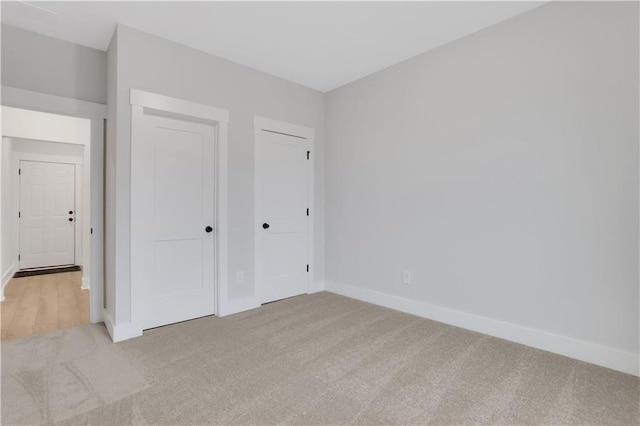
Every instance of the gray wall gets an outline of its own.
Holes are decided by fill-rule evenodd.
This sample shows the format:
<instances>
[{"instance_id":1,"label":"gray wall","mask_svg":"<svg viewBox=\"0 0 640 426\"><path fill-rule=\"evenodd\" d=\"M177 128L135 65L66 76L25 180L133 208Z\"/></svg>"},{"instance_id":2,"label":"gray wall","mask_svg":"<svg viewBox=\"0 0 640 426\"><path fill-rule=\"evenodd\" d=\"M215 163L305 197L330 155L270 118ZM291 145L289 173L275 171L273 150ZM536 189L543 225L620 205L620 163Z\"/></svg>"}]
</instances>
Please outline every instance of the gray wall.
<instances>
[{"instance_id":1,"label":"gray wall","mask_svg":"<svg viewBox=\"0 0 640 426\"><path fill-rule=\"evenodd\" d=\"M638 3L559 2L554 2L328 93L326 101L326 279L588 341L625 351L638 352L638 123ZM413 283L402 284L402 270L411 271Z\"/></svg>"},{"instance_id":2,"label":"gray wall","mask_svg":"<svg viewBox=\"0 0 640 426\"><path fill-rule=\"evenodd\" d=\"M116 303L115 299L116 265L115 261L116 233L115 209L116 205L116 187L115 183L116 171L116 142L117 120L115 107L117 96L118 32L116 28L107 52L107 106L107 121L106 138L104 150L104 174L105 190L104 217L105 235L104 278L104 305L112 323L115 319L115 309Z\"/></svg>"},{"instance_id":3,"label":"gray wall","mask_svg":"<svg viewBox=\"0 0 640 426\"><path fill-rule=\"evenodd\" d=\"M323 167L324 131L324 97L322 93L166 40L120 25L117 32L117 54L116 70L117 144L115 148L116 166L114 181L117 194L115 209L115 246L112 250L115 256L116 324L125 323L130 319L129 244L129 218L130 176L130 144L131 113L129 90L134 88L223 108L230 110L229 135L229 178L228 245L229 297L236 300L255 294L253 274L253 177L253 150L254 138L253 117L257 115L315 128L316 214L315 280L321 280L324 267ZM235 284L236 271L245 271L245 284ZM109 107L113 108L110 97Z\"/></svg>"},{"instance_id":4,"label":"gray wall","mask_svg":"<svg viewBox=\"0 0 640 426\"><path fill-rule=\"evenodd\" d=\"M1 45L1 79L2 85L65 97L105 104L106 100L106 52L78 45L2 24Z\"/></svg>"}]
</instances>

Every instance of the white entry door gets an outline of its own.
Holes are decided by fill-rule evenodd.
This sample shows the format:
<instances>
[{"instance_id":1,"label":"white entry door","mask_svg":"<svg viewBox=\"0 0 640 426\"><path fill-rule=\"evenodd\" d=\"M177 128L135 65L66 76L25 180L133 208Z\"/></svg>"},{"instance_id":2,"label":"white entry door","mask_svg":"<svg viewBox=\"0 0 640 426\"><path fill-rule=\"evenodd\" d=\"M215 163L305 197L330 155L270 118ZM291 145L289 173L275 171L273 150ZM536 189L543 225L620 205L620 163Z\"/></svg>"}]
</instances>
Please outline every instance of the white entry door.
<instances>
[{"instance_id":1,"label":"white entry door","mask_svg":"<svg viewBox=\"0 0 640 426\"><path fill-rule=\"evenodd\" d=\"M75 198L75 164L29 161L20 161L19 188L19 265L20 269L70 265L75 264L75 221L76 217Z\"/></svg>"},{"instance_id":2,"label":"white entry door","mask_svg":"<svg viewBox=\"0 0 640 426\"><path fill-rule=\"evenodd\" d=\"M256 135L255 159L256 187L256 210L255 269L257 288L261 304L301 294L308 292L309 260L308 240L309 236L309 140L302 138L263 130L259 130Z\"/></svg>"},{"instance_id":3,"label":"white entry door","mask_svg":"<svg viewBox=\"0 0 640 426\"><path fill-rule=\"evenodd\" d=\"M212 125L145 114L140 117L142 132L138 132L132 141L132 286L141 286L142 327L146 329L214 314L215 302L214 262L215 234L214 226L215 172L215 129Z\"/></svg>"}]
</instances>

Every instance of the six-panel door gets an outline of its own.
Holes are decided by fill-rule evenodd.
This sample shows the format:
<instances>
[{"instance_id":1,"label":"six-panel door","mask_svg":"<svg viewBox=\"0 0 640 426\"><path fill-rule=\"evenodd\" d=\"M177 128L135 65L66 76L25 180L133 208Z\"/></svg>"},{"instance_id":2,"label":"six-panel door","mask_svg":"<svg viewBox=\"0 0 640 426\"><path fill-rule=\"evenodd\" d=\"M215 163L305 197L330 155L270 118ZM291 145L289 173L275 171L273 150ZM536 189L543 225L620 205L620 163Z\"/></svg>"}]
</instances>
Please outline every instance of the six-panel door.
<instances>
[{"instance_id":1,"label":"six-panel door","mask_svg":"<svg viewBox=\"0 0 640 426\"><path fill-rule=\"evenodd\" d=\"M75 225L76 221L75 200L75 164L29 161L20 161L19 188L19 221L20 225L19 250L20 257L19 264L20 269L72 265L75 261Z\"/></svg>"}]
</instances>

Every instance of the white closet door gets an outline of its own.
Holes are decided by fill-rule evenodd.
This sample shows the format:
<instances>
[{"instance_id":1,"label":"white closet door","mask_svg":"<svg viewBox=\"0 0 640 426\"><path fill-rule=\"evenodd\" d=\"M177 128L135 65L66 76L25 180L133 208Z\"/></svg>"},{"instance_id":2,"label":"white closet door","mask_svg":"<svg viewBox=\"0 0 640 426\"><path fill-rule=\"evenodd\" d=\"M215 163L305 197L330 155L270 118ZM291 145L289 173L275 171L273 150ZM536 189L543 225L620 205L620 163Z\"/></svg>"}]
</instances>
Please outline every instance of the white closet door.
<instances>
[{"instance_id":1,"label":"white closet door","mask_svg":"<svg viewBox=\"0 0 640 426\"><path fill-rule=\"evenodd\" d=\"M306 139L262 130L256 145L256 209L256 274L261 302L265 303L305 293L308 291L308 247L309 165L308 155L309 143Z\"/></svg>"}]
</instances>

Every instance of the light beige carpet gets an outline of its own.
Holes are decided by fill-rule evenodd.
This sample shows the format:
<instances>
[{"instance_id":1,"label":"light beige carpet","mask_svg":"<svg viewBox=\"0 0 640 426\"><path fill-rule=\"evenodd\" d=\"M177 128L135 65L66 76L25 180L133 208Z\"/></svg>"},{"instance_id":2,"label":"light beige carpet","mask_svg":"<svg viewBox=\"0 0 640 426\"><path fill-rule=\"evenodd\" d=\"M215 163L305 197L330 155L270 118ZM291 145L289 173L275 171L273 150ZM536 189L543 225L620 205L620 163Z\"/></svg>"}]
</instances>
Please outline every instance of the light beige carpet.
<instances>
[{"instance_id":1,"label":"light beige carpet","mask_svg":"<svg viewBox=\"0 0 640 426\"><path fill-rule=\"evenodd\" d=\"M144 332L143 337L112 345L102 325L86 325L64 331L14 340L2 344L2 424L60 423L65 424L531 424L640 424L640 379L622 373L328 293L322 293L280 301L255 310L224 318L209 317Z\"/></svg>"}]
</instances>

